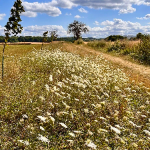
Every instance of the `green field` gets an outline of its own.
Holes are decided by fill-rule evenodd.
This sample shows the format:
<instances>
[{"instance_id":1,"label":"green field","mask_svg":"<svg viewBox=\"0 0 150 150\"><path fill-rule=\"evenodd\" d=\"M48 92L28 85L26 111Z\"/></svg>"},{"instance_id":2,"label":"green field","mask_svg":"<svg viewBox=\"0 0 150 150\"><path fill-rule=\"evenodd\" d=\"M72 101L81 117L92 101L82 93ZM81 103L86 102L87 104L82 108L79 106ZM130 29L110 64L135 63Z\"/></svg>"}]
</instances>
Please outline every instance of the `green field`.
<instances>
[{"instance_id":1,"label":"green field","mask_svg":"<svg viewBox=\"0 0 150 150\"><path fill-rule=\"evenodd\" d=\"M68 53L62 42L44 46L44 50L40 50L40 45L13 45L7 47L5 55L5 64L4 81L0 83L0 149L9 150L7 149L48 150L58 150L62 149L75 150L93 149L108 150L129 150L148 150L150 146L150 89L144 86L142 83L137 85L133 82L131 82L125 73L101 56L83 55ZM71 49L77 49L75 44L68 44ZM80 49L77 50L81 53Z\"/></svg>"}]
</instances>

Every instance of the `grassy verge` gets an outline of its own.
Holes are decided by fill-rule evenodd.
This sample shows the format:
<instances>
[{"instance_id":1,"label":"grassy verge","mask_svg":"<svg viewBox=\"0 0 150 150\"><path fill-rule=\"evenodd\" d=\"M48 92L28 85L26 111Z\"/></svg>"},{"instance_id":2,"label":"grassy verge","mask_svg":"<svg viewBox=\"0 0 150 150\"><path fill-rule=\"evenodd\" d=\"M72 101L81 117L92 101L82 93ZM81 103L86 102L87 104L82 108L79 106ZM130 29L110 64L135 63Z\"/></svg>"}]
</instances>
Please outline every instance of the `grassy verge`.
<instances>
[{"instance_id":1,"label":"grassy verge","mask_svg":"<svg viewBox=\"0 0 150 150\"><path fill-rule=\"evenodd\" d=\"M0 106L0 148L3 149L57 149L129 149L149 149L150 145L150 129L149 131L150 123L150 91L143 85L136 86L130 82L127 76L119 68L115 69L112 64L100 56L98 57L84 57L63 51L62 45L54 44L53 46L44 50L33 50L27 54L17 57L8 57L10 62L16 62L19 72L15 71L17 77L12 80L1 83L2 90L0 92L1 97ZM6 77L10 74L11 70L7 70ZM55 48L59 45L59 49Z\"/></svg>"}]
</instances>

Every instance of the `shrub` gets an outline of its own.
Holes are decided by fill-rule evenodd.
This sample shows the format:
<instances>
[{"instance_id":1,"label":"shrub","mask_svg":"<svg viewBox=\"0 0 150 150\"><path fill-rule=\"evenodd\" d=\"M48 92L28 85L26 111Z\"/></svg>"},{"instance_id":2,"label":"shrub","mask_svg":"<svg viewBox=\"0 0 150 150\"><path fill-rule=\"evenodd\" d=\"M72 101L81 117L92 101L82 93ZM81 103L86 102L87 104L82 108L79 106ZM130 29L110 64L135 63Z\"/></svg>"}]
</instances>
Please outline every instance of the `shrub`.
<instances>
[{"instance_id":1,"label":"shrub","mask_svg":"<svg viewBox=\"0 0 150 150\"><path fill-rule=\"evenodd\" d=\"M102 48L106 47L106 41L102 40L100 41L93 41L88 43L88 46L96 48Z\"/></svg>"},{"instance_id":2,"label":"shrub","mask_svg":"<svg viewBox=\"0 0 150 150\"><path fill-rule=\"evenodd\" d=\"M122 42L118 41L116 42L112 45L109 47L108 48L108 52L114 51L119 52L122 50L124 50L126 47L126 43L125 42L121 43Z\"/></svg>"},{"instance_id":3,"label":"shrub","mask_svg":"<svg viewBox=\"0 0 150 150\"><path fill-rule=\"evenodd\" d=\"M140 42L138 46L138 59L143 62L146 63L150 64L150 36L148 35L144 35Z\"/></svg>"},{"instance_id":4,"label":"shrub","mask_svg":"<svg viewBox=\"0 0 150 150\"><path fill-rule=\"evenodd\" d=\"M80 45L78 44L83 44L85 42L81 39L83 38L81 38L77 40L73 43Z\"/></svg>"}]
</instances>

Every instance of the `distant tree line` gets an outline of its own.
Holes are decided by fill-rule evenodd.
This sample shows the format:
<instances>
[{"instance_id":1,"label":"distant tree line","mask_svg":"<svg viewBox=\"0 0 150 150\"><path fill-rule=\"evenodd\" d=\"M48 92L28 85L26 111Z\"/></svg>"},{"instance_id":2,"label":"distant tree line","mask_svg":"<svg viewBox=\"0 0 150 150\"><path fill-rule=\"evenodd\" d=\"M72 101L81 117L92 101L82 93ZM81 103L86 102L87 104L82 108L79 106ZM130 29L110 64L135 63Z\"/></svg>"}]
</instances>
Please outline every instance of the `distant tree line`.
<instances>
[{"instance_id":1,"label":"distant tree line","mask_svg":"<svg viewBox=\"0 0 150 150\"><path fill-rule=\"evenodd\" d=\"M20 37L16 36L11 36L8 40L8 42L43 42L43 37L39 36L18 36ZM5 41L5 37L4 36L0 36L0 42L4 42ZM51 37L47 37L47 42L51 42L52 41ZM56 40L54 39L53 39L54 41Z\"/></svg>"},{"instance_id":2,"label":"distant tree line","mask_svg":"<svg viewBox=\"0 0 150 150\"><path fill-rule=\"evenodd\" d=\"M43 42L43 37L41 36L11 36L8 40L8 42ZM74 42L75 40L75 38L73 37L60 37L56 39L52 39L51 37L47 37L47 42L51 42L52 40L55 41L63 41ZM107 41L114 41L126 39L128 38L120 35L111 35L106 38L104 39ZM136 40L141 39L145 36L143 35L145 34L139 33L134 37L131 37L130 40ZM97 40L101 40L104 38L100 38L98 39L91 37L87 37L89 38L83 38L82 37L83 41L88 41L86 42ZM4 42L5 41L5 37L4 36L0 36L0 42Z\"/></svg>"},{"instance_id":3,"label":"distant tree line","mask_svg":"<svg viewBox=\"0 0 150 150\"><path fill-rule=\"evenodd\" d=\"M41 42L43 41L43 37L41 36L11 36L8 40L8 42L13 42L11 43L16 42ZM53 39L53 41L61 41L74 42L75 40L75 38L73 37L60 37L56 39ZM83 38L82 37L83 41L87 41L87 42L89 41L100 40L102 39L98 39L90 37L88 38ZM4 36L0 36L0 42L4 42L5 41L5 37ZM47 37L47 42L51 42L52 41L51 37Z\"/></svg>"}]
</instances>

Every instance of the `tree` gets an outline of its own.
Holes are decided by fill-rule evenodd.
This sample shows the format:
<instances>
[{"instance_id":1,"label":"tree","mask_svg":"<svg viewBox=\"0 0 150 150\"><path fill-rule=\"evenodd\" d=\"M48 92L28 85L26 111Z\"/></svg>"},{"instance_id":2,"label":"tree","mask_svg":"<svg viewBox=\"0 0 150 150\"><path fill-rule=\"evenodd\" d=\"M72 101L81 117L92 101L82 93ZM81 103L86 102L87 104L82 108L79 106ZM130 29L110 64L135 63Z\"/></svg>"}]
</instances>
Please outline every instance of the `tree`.
<instances>
[{"instance_id":1,"label":"tree","mask_svg":"<svg viewBox=\"0 0 150 150\"><path fill-rule=\"evenodd\" d=\"M43 47L43 43L47 41L47 37L48 31L47 31L43 33L43 37L41 49L41 51Z\"/></svg>"},{"instance_id":2,"label":"tree","mask_svg":"<svg viewBox=\"0 0 150 150\"><path fill-rule=\"evenodd\" d=\"M141 33L138 33L136 36L137 39L141 39L145 36Z\"/></svg>"},{"instance_id":3,"label":"tree","mask_svg":"<svg viewBox=\"0 0 150 150\"><path fill-rule=\"evenodd\" d=\"M11 34L11 33L15 35L16 36L17 34L22 32L23 28L19 22L22 21L20 17L20 15L22 12L26 12L25 11L22 5L22 1L20 0L16 0L16 1L13 6L11 10L11 18L10 16L9 20L5 26L4 33L5 31L5 41L3 49L2 62L2 79L3 81L4 71L4 54L5 48L7 44L9 37Z\"/></svg>"},{"instance_id":4,"label":"tree","mask_svg":"<svg viewBox=\"0 0 150 150\"><path fill-rule=\"evenodd\" d=\"M55 30L53 31L49 31L50 33L51 42L53 42L54 39L55 41L58 37L57 31Z\"/></svg>"},{"instance_id":5,"label":"tree","mask_svg":"<svg viewBox=\"0 0 150 150\"><path fill-rule=\"evenodd\" d=\"M68 32L69 34L72 33L74 34L74 38L77 40L81 38L81 34L82 32L85 33L89 31L85 24L81 22L79 22L75 20L73 23L69 24L68 28Z\"/></svg>"}]
</instances>

